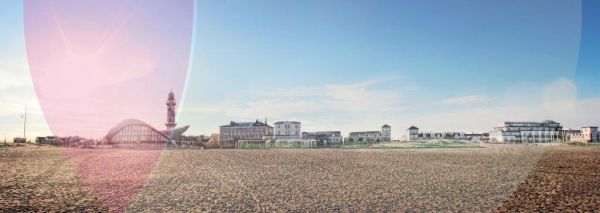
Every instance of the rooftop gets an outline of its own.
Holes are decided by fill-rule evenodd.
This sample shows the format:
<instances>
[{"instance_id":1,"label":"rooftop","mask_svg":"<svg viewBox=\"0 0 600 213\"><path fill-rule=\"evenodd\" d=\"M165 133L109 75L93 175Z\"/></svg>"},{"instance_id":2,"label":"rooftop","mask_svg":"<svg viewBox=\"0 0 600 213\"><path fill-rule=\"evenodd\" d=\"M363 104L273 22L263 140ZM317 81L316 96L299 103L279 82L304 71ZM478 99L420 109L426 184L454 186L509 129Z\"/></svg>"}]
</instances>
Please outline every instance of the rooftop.
<instances>
[{"instance_id":1,"label":"rooftop","mask_svg":"<svg viewBox=\"0 0 600 213\"><path fill-rule=\"evenodd\" d=\"M506 121L502 123L504 124L549 124L547 123L554 124L558 124L558 122L551 120L545 120L540 122L536 121Z\"/></svg>"},{"instance_id":2,"label":"rooftop","mask_svg":"<svg viewBox=\"0 0 600 213\"><path fill-rule=\"evenodd\" d=\"M252 127L261 126L265 126L272 127L270 126L264 122L262 122L257 119L255 122L239 122L231 121L229 124L220 126L223 127Z\"/></svg>"},{"instance_id":3,"label":"rooftop","mask_svg":"<svg viewBox=\"0 0 600 213\"><path fill-rule=\"evenodd\" d=\"M303 132L303 134L341 134L341 131L318 131L316 132Z\"/></svg>"},{"instance_id":4,"label":"rooftop","mask_svg":"<svg viewBox=\"0 0 600 213\"><path fill-rule=\"evenodd\" d=\"M351 136L353 134L371 134L371 133L375 134L382 133L379 131L362 131L360 132L350 132Z\"/></svg>"},{"instance_id":5,"label":"rooftop","mask_svg":"<svg viewBox=\"0 0 600 213\"><path fill-rule=\"evenodd\" d=\"M275 124L290 123L301 124L301 122L295 121L279 121L274 123Z\"/></svg>"}]
</instances>

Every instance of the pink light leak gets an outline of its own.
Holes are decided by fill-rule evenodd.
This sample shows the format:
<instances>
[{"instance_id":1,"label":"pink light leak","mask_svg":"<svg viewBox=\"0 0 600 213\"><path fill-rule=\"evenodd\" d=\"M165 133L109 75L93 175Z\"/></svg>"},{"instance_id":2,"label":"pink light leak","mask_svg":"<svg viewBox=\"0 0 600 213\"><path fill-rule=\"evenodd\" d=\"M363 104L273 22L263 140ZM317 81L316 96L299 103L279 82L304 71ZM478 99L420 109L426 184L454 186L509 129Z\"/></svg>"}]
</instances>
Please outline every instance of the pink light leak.
<instances>
[{"instance_id":1,"label":"pink light leak","mask_svg":"<svg viewBox=\"0 0 600 213\"><path fill-rule=\"evenodd\" d=\"M78 174L81 181L85 184L90 187L96 198L112 212L124 212L128 208L145 184L156 166L160 157L161 149L151 150L108 149L91 149L69 148L62 148L62 153L74 169Z\"/></svg>"},{"instance_id":2,"label":"pink light leak","mask_svg":"<svg viewBox=\"0 0 600 213\"><path fill-rule=\"evenodd\" d=\"M193 2L189 0L168 1L156 0L140 0L124 1L114 0L92 1L69 0L59 1L26 0L24 4L25 36L29 67L38 98L49 126L53 133L60 136L77 135L85 137L101 137L114 125L127 118L135 118L145 121L159 129L163 129L166 118L166 98L170 89L179 97L182 93L186 79L193 26Z\"/></svg>"}]
</instances>

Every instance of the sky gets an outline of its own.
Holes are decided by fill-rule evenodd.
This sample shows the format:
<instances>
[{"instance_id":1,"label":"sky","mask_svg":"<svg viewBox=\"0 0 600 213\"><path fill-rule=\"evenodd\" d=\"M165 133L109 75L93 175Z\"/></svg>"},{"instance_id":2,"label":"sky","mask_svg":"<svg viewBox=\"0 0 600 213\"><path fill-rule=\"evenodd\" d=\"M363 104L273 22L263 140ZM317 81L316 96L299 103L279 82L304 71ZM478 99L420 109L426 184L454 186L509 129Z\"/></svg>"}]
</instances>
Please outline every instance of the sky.
<instances>
[{"instance_id":1,"label":"sky","mask_svg":"<svg viewBox=\"0 0 600 213\"><path fill-rule=\"evenodd\" d=\"M178 125L190 125L188 135L218 133L218 127L231 121L249 121L267 119L269 123L285 120L301 120L303 131L340 130L346 135L351 131L378 130L384 124L391 125L393 138L401 138L409 126L414 125L425 131L487 132L504 120L555 120L570 128L600 124L599 68L600 38L600 3L591 0L471 1L331 1L195 1L187 71L180 67L170 67L174 76L184 72L188 83L163 86L181 88L186 92L178 92ZM0 6L0 129L0 136L10 138L22 135L23 121L20 116L27 104L29 114L27 135L49 135L55 122L47 122L48 113L43 112L30 72L32 61L27 55L23 1L1 1ZM157 100L156 107L165 111L149 117L139 118L160 129L166 116L165 100ZM163 38L180 38L182 33L172 32ZM150 37L150 33L135 36Z\"/></svg>"}]
</instances>

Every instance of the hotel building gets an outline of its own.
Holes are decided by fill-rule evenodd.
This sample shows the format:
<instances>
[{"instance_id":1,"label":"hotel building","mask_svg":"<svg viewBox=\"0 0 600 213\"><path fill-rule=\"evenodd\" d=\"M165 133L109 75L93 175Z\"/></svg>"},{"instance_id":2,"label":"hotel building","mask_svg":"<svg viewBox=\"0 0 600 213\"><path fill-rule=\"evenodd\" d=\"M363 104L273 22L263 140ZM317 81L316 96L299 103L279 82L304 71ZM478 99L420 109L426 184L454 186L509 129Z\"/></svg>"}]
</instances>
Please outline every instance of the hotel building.
<instances>
[{"instance_id":1,"label":"hotel building","mask_svg":"<svg viewBox=\"0 0 600 213\"><path fill-rule=\"evenodd\" d=\"M526 143L530 142L541 143L549 142L560 139L562 130L562 126L557 122L549 120L539 122L517 122L507 121L502 123L492 131L490 133L490 142L505 142Z\"/></svg>"},{"instance_id":2,"label":"hotel building","mask_svg":"<svg viewBox=\"0 0 600 213\"><path fill-rule=\"evenodd\" d=\"M220 126L220 131L219 138L221 145L225 148L234 148L237 142L241 140L245 141L250 142L254 141L258 143L263 143L269 138L273 136L273 127L269 125L265 122L260 122L258 119L254 122L237 122L231 121L230 124Z\"/></svg>"}]
</instances>

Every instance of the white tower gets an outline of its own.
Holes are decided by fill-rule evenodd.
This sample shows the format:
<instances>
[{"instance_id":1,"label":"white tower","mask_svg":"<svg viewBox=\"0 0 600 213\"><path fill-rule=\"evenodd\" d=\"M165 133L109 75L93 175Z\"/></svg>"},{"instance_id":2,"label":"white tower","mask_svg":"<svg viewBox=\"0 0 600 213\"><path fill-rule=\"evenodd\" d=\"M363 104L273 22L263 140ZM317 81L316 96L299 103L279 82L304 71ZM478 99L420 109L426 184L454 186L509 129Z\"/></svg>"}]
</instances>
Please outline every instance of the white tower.
<instances>
[{"instance_id":1,"label":"white tower","mask_svg":"<svg viewBox=\"0 0 600 213\"><path fill-rule=\"evenodd\" d=\"M419 128L415 127L416 126L411 126L411 127L407 129L407 140L410 141L418 140L419 138Z\"/></svg>"},{"instance_id":2,"label":"white tower","mask_svg":"<svg viewBox=\"0 0 600 213\"><path fill-rule=\"evenodd\" d=\"M175 104L176 106L174 95L172 91L171 91L168 96L167 103L166 101L167 109L167 121L165 125L166 125L167 130L171 130L172 129L176 126L175 119Z\"/></svg>"},{"instance_id":3,"label":"white tower","mask_svg":"<svg viewBox=\"0 0 600 213\"><path fill-rule=\"evenodd\" d=\"M389 142L390 140L391 142L391 126L390 126L386 124L382 126L382 135L383 141Z\"/></svg>"}]
</instances>

